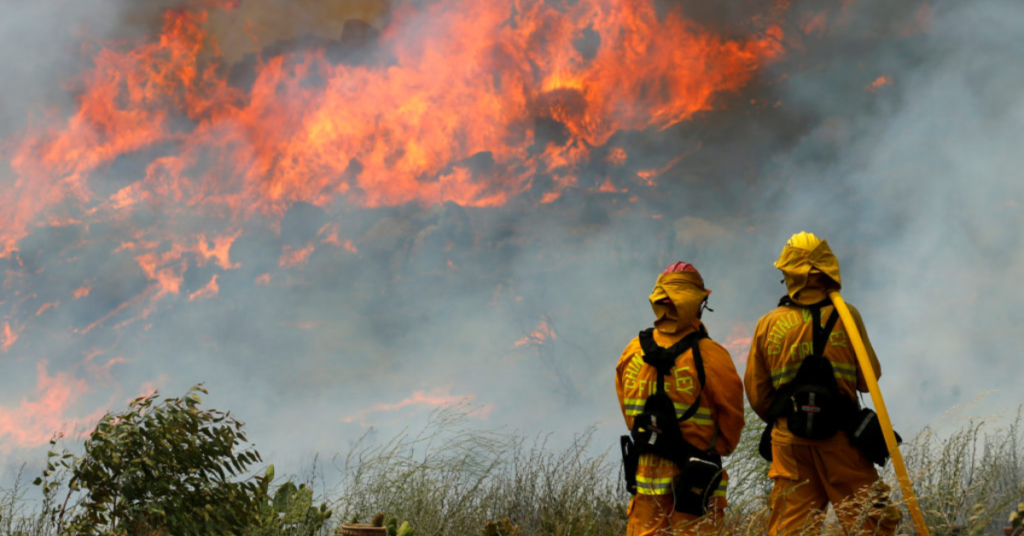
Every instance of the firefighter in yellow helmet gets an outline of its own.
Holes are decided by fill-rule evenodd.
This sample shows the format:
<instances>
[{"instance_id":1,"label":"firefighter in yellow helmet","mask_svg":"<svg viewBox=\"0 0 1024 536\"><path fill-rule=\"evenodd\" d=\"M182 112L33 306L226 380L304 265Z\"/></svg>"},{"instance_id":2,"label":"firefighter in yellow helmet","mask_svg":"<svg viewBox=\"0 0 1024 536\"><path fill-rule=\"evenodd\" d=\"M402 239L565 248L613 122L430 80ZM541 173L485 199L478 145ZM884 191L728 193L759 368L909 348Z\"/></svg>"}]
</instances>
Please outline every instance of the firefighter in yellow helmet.
<instances>
[{"instance_id":1,"label":"firefighter in yellow helmet","mask_svg":"<svg viewBox=\"0 0 1024 536\"><path fill-rule=\"evenodd\" d=\"M879 479L874 465L859 448L852 445L846 432L848 423L822 420L822 415L854 416L859 409L856 393L868 391L845 326L828 298L827 291L841 288L839 265L827 242L805 231L791 236L774 266L783 272L787 290L778 307L761 318L756 327L745 372L745 390L752 408L769 426L762 441L762 455L772 460L768 476L774 480L768 535L818 534L827 506L831 503L843 528L850 534L891 534L900 520L900 513L888 503L888 489ZM857 308L849 308L867 349L871 363L878 376L882 372ZM815 391L812 366L820 362L825 373L817 384L827 383L834 400L828 403L829 392ZM830 412L826 405L846 410Z\"/></svg>"},{"instance_id":2,"label":"firefighter in yellow helmet","mask_svg":"<svg viewBox=\"0 0 1024 536\"><path fill-rule=\"evenodd\" d=\"M742 384L729 352L708 337L700 318L709 293L698 271L687 263L678 262L669 266L659 277L649 299L655 314L654 328L646 330L630 342L621 355L616 371L616 387L619 403L631 435L622 437L623 455L627 488L636 495L629 504L626 536L683 536L718 533L726 504L727 476L721 468L721 457L729 454L737 447L744 424Z\"/></svg>"}]
</instances>

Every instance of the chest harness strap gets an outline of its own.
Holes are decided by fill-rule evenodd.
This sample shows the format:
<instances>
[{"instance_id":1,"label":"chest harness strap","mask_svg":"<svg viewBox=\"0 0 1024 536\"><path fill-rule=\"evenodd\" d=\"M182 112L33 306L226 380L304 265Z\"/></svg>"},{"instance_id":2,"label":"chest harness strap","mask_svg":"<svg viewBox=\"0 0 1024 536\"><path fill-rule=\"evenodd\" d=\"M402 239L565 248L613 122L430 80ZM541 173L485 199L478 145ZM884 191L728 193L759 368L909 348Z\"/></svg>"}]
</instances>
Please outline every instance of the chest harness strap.
<instances>
[{"instance_id":1,"label":"chest harness strap","mask_svg":"<svg viewBox=\"0 0 1024 536\"><path fill-rule=\"evenodd\" d=\"M699 449L683 437L680 423L690 419L699 411L706 378L699 341L709 337L703 329L688 335L668 349L655 344L652 328L641 332L639 338L645 364L654 367L657 372L656 391L646 398L643 412L635 417L630 435L622 436L621 445L627 491L633 494L637 493L636 473L641 455L653 454L673 462L682 472L673 484L675 510L702 515L706 510L708 502L721 479L721 458L713 450L713 445L707 450ZM678 357L691 348L699 389L693 403L681 415L677 415L674 403L665 390L665 377L672 375Z\"/></svg>"}]
</instances>

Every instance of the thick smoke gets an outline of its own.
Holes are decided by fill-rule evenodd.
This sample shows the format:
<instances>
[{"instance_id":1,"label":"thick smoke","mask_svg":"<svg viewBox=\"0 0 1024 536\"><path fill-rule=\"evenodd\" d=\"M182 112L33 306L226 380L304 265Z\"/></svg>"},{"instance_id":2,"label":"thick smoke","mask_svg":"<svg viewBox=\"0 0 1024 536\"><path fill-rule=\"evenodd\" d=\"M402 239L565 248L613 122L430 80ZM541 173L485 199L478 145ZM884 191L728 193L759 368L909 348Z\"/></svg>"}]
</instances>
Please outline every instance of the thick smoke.
<instances>
[{"instance_id":1,"label":"thick smoke","mask_svg":"<svg viewBox=\"0 0 1024 536\"><path fill-rule=\"evenodd\" d=\"M25 429L13 415L44 414L43 426L68 421L84 429L98 408L120 408L126 399L154 387L171 396L202 380L211 391L210 403L245 420L265 459L296 472L311 453L341 453L373 423L385 435L423 421L431 408L468 398L481 427L499 426L566 437L595 423L609 446L622 427L611 380L620 350L652 320L646 298L659 270L674 259L693 262L714 292L707 322L713 337L729 345L741 373L753 324L784 292L772 263L790 233L807 229L829 239L842 264L846 297L860 308L884 369L882 385L899 428L913 432L989 388L1002 390L986 399L984 414L1016 406L1014 365L1024 334L1014 274L1024 272L1021 161L1023 63L1024 9L1010 0L893 7L887 2L797 4L789 15L786 58L765 68L760 80L741 94L722 96L720 108L663 131L619 132L580 169L580 188L567 190L554 203L538 204L554 177L537 176L532 188L500 208L465 208L452 204L365 209L340 201L325 208L296 203L279 221L250 221L230 246L230 260L186 252L180 293L154 301L145 293L151 282L131 251L116 246L129 238L120 224L39 227L19 244L18 257L0 260L8 275L0 301L0 345L4 319L24 328L3 358L0 426ZM149 32L160 14L107 1L76 9L54 2L10 8L16 16L3 22L0 75L11 82L0 107L7 124L23 125L25 110L72 103L59 83L79 65L77 28L85 20L91 36L124 38ZM229 14L213 14L208 24L234 65L233 82L244 84L247 70L267 56L306 46L334 46L340 61L368 61L382 12L374 2L358 8L372 24L347 25L363 37L345 46L345 16L327 14L314 2L299 2L285 18L242 2L239 10L271 27L256 49ZM738 31L734 11L707 10L707 2L661 2L663 10L681 6L702 23ZM130 184L153 155L115 162L106 180ZM0 457L11 466L36 454L0 428ZM131 215L144 228L168 217L156 206ZM635 183L637 171L667 167L651 187ZM609 163L613 146L624 148L630 156L621 167ZM558 125L542 123L537 136L565 137ZM197 216L183 224L198 232L217 224ZM215 275L218 294L202 294ZM49 433L38 425L26 442ZM429 20L408 31L430 32ZM37 30L60 27L56 37ZM611 191L595 191L607 178Z\"/></svg>"},{"instance_id":2,"label":"thick smoke","mask_svg":"<svg viewBox=\"0 0 1024 536\"><path fill-rule=\"evenodd\" d=\"M76 32L80 23L94 30L107 31L118 12L116 5L108 0L81 2L21 2L17 0L5 0L0 4L5 14L0 23L0 77L4 82L3 96L0 100L0 132L5 138L24 125L27 111L67 101L67 96L61 84L74 70L78 60L74 52L80 44L81 35ZM41 64L48 68L40 69Z\"/></svg>"},{"instance_id":3,"label":"thick smoke","mask_svg":"<svg viewBox=\"0 0 1024 536\"><path fill-rule=\"evenodd\" d=\"M1021 40L1024 35L1024 7L1015 2L989 0L980 2L942 2L932 6L925 35L883 43L864 55L841 57L819 75L790 78L785 88L791 102L822 119L792 150L766 167L772 189L769 203L782 212L780 232L798 228L818 229L834 242L844 268L849 298L859 303L886 373L881 381L900 424L912 429L937 420L942 411L994 389L982 405L984 414L1015 409L1022 401L1017 372L1024 332L1020 329L1022 293L1015 281L1024 270L1021 166L1024 162L1019 139L1024 127L1022 95L1014 89L1024 81ZM869 95L849 97L850 75L861 67L891 77L892 85Z\"/></svg>"}]
</instances>

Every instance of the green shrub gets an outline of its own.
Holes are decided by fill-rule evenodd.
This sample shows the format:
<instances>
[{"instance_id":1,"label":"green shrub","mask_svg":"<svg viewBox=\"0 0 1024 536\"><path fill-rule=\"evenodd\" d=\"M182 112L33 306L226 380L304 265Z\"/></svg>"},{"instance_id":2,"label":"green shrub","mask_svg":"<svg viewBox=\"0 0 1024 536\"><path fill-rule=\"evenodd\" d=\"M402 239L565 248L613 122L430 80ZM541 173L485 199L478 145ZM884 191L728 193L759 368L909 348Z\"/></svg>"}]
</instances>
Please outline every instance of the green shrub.
<instances>
[{"instance_id":1,"label":"green shrub","mask_svg":"<svg viewBox=\"0 0 1024 536\"><path fill-rule=\"evenodd\" d=\"M592 429L566 449L550 449L543 436L533 441L520 435L476 429L458 408L439 412L421 434L402 434L383 445L357 444L342 468L342 481L331 501L337 516L323 504L317 505L311 482L300 485L287 481L273 489L273 465L262 475L238 482L247 468L260 457L250 449L235 468L239 444L245 440L239 424L225 414L199 409L198 388L182 399L170 399L158 406L151 397L135 400L127 413L107 416L90 436L82 458L52 448L43 478L44 500L42 510L28 511L21 489L0 489L0 536L54 536L66 534L235 534L247 536L314 536L331 534L341 519L370 519L377 511L390 536L411 536L413 525L421 535L446 536L527 534L539 536L618 536L624 532L626 494L622 486L618 452L594 450ZM1008 426L969 424L947 432L926 429L904 445L904 455L933 536L996 534L1005 524L1005 514L1024 498L1024 430L1019 419ZM766 496L771 487L766 464L757 457L756 446L762 425L748 414L748 427L736 452L729 458L730 500L721 534L752 536L763 534L768 513ZM884 481L893 487L892 501L904 508L890 466L881 471ZM830 513L823 533L831 535L841 531ZM1020 504L1010 523L1020 527L1024 512ZM909 522L898 534L916 534Z\"/></svg>"},{"instance_id":2,"label":"green shrub","mask_svg":"<svg viewBox=\"0 0 1024 536\"><path fill-rule=\"evenodd\" d=\"M85 442L83 456L55 452L56 438L52 441L47 468L36 482L50 501L46 514L53 520L56 534L96 535L159 534L234 534L256 522L259 510L254 498L266 494L267 480L263 477L241 479L248 467L262 459L254 448L238 450L246 440L241 422L220 411L201 409L199 393L208 394L201 386L192 387L183 398L169 398L156 405L157 394L136 398L123 413L104 415ZM67 496L59 504L51 501L67 477Z\"/></svg>"},{"instance_id":3,"label":"green shrub","mask_svg":"<svg viewBox=\"0 0 1024 536\"><path fill-rule=\"evenodd\" d=\"M414 531L408 521L403 521L400 526L397 518L392 516L387 520L387 530L389 536L414 536Z\"/></svg>"},{"instance_id":4,"label":"green shrub","mask_svg":"<svg viewBox=\"0 0 1024 536\"><path fill-rule=\"evenodd\" d=\"M249 536L265 535L312 536L319 533L333 513L325 504L313 507L313 490L304 484L297 486L292 481L286 481L276 489L272 498L266 492L266 487L261 487L257 500L260 509L257 525L246 532ZM271 482L274 477L274 466L270 465L262 482Z\"/></svg>"}]
</instances>

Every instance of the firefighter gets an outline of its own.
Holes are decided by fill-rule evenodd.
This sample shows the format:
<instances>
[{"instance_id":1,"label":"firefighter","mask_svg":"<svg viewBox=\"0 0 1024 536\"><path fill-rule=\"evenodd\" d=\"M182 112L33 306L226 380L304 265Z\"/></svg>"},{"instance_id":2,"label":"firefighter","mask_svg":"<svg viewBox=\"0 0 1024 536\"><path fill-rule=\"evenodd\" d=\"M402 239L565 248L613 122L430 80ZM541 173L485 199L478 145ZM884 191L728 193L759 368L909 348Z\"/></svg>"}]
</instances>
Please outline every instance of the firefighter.
<instances>
[{"instance_id":1,"label":"firefighter","mask_svg":"<svg viewBox=\"0 0 1024 536\"><path fill-rule=\"evenodd\" d=\"M761 318L756 327L745 372L745 391L755 413L769 425L770 447L763 440L763 448L769 451L771 462L769 477L774 479L768 535L816 534L820 531L825 509L831 503L844 530L851 534L891 534L900 520L899 512L888 503L888 488L880 481L875 467L858 448L852 446L844 429L848 427L846 422L831 422L827 419L850 419L859 409L856 393L869 391L846 329L828 298L828 291L841 287L839 263L826 242L809 233L801 232L790 237L774 266L783 272L787 290L778 307ZM823 395L820 386L805 386L808 375L800 367L820 351L827 370L823 384L829 384ZM859 312L851 305L850 310L867 349L874 372L881 375L880 365L868 338ZM817 393L820 400L835 394L835 407L848 409L829 412L811 398L809 403L796 403L798 390ZM798 418L806 414L817 431L809 430Z\"/></svg>"},{"instance_id":2,"label":"firefighter","mask_svg":"<svg viewBox=\"0 0 1024 536\"><path fill-rule=\"evenodd\" d=\"M635 495L629 504L626 536L668 535L677 536L717 533L726 505L727 476L721 468L721 456L728 455L737 447L744 424L742 383L728 351L708 337L700 318L709 294L699 273L691 264L677 262L669 266L659 277L649 299L655 314L654 326L632 340L622 353L616 371L616 386L619 404L632 435L623 437L627 486ZM670 414L657 425L646 412L657 404L647 402L663 391ZM657 438L668 438L674 434L662 456L643 449ZM680 506L684 496L681 490L692 492L692 501ZM656 366L647 361L662 353L665 359ZM663 433L654 437L648 427ZM689 467L684 477L682 467Z\"/></svg>"}]
</instances>

